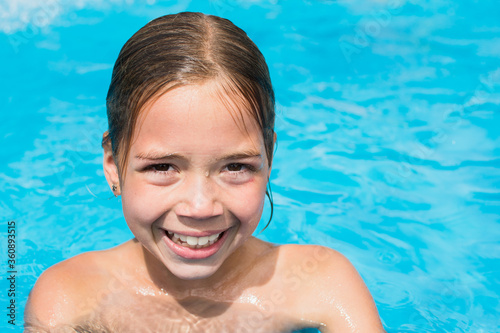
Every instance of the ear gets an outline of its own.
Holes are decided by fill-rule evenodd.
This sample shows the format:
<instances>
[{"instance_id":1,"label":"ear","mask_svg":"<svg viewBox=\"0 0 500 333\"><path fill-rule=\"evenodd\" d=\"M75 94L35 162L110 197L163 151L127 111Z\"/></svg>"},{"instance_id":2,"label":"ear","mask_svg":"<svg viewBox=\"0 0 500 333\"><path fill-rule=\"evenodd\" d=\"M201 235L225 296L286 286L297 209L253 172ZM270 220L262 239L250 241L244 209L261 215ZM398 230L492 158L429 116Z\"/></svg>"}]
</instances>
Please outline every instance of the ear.
<instances>
[{"instance_id":1,"label":"ear","mask_svg":"<svg viewBox=\"0 0 500 333\"><path fill-rule=\"evenodd\" d=\"M106 179L115 196L119 195L121 194L120 187L120 179L118 170L117 165L113 156L111 142L107 130L103 135L102 145L104 152L103 163L103 167Z\"/></svg>"}]
</instances>

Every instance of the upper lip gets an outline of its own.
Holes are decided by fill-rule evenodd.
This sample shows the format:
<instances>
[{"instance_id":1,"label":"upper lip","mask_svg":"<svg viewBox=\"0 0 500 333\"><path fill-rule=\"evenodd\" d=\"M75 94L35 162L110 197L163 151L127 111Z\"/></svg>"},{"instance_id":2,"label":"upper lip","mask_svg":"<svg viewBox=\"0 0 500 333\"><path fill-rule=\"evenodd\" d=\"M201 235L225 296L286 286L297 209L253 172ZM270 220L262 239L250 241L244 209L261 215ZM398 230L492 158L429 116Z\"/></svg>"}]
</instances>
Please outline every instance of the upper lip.
<instances>
[{"instance_id":1,"label":"upper lip","mask_svg":"<svg viewBox=\"0 0 500 333\"><path fill-rule=\"evenodd\" d=\"M169 229L163 229L171 233L175 233L175 234L188 236L197 237L211 236L212 235L221 233L229 229L227 228L223 229L216 230L196 231L192 231L194 230L188 231L177 231Z\"/></svg>"}]
</instances>

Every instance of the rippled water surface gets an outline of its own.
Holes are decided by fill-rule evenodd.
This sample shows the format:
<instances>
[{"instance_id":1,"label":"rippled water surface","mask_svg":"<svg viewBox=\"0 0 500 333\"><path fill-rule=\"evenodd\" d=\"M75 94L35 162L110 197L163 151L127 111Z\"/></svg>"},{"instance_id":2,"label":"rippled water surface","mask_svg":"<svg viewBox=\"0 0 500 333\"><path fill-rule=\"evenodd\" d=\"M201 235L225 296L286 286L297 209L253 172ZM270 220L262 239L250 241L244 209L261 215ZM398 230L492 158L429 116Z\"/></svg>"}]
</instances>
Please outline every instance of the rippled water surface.
<instances>
[{"instance_id":1,"label":"rippled water surface","mask_svg":"<svg viewBox=\"0 0 500 333\"><path fill-rule=\"evenodd\" d=\"M388 332L499 332L500 232L499 223L500 201L500 9L496 1L280 1L231 2L227 1L112 1L84 0L76 2L3 0L0 4L0 53L3 60L1 87L0 209L3 235L9 219L17 222L17 331L21 328L24 302L37 277L50 265L84 251L108 248L131 238L122 216L119 199L112 198L102 172L100 139L106 125L104 101L113 62L126 39L149 20L163 14L186 10L207 12L227 17L243 28L258 45L268 61L276 91L278 145L272 175L275 209L272 225L258 237L277 243L318 243L344 252L361 273L374 297ZM2 278L1 300L7 299L7 289ZM2 262L8 243L2 237ZM0 326L10 328L3 314ZM267 221L269 210L264 211L262 226Z\"/></svg>"}]
</instances>

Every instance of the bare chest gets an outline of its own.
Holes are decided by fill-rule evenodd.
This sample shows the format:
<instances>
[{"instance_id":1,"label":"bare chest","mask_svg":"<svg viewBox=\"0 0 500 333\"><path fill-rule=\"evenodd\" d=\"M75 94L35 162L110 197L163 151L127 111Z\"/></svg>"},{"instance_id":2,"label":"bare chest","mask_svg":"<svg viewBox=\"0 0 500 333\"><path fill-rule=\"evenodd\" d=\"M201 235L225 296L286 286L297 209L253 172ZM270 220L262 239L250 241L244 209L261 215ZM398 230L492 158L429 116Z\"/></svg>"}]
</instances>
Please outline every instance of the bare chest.
<instances>
[{"instance_id":1,"label":"bare chest","mask_svg":"<svg viewBox=\"0 0 500 333\"><path fill-rule=\"evenodd\" d=\"M270 333L288 333L305 325L286 311L286 307L276 308L268 308L248 303L230 302L218 302L196 297L190 297L179 301L167 297L141 296L122 296L99 307L91 317L85 320L86 324L81 326L93 332L166 332L199 333L223 333L227 332Z\"/></svg>"}]
</instances>

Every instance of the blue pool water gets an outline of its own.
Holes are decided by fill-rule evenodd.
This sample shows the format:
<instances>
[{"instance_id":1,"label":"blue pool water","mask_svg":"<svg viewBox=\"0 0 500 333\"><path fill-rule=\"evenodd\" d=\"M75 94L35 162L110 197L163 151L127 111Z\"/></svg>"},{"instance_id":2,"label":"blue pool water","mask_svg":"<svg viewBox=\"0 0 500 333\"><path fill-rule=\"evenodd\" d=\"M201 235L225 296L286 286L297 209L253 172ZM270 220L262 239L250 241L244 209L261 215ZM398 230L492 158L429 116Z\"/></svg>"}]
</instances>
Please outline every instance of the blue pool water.
<instances>
[{"instance_id":1,"label":"blue pool water","mask_svg":"<svg viewBox=\"0 0 500 333\"><path fill-rule=\"evenodd\" d=\"M262 50L269 64L278 102L277 132L279 141L272 176L276 212L271 226L258 237L276 243L322 244L341 251L354 263L372 292L387 332L499 332L500 266L500 13L497 1L412 1L408 0L300 1L114 1L84 0L76 2L3 0L0 4L1 105L0 122L0 207L2 242L1 330L21 331L24 305L29 292L40 273L55 263L85 251L108 248L132 238L122 217L119 199L112 198L102 172L100 140L106 125L104 102L112 66L123 43L148 20L164 14L186 10L211 13L227 17L243 28ZM16 328L7 323L7 221L16 221ZM267 221L269 210L265 210L262 225Z\"/></svg>"}]
</instances>

